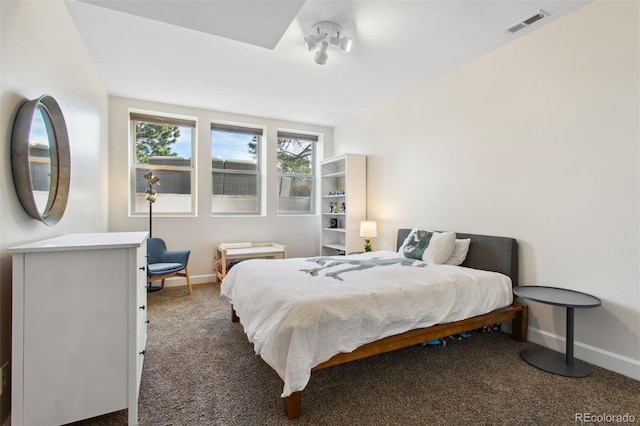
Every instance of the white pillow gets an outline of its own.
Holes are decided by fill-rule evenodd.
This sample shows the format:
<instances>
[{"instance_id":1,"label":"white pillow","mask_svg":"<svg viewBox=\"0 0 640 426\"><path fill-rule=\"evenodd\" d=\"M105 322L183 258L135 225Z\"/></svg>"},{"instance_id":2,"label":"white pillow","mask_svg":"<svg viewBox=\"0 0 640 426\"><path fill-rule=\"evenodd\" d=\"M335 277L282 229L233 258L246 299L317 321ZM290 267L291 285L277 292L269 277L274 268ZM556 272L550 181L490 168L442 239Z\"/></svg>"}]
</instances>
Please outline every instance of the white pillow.
<instances>
[{"instance_id":1,"label":"white pillow","mask_svg":"<svg viewBox=\"0 0 640 426\"><path fill-rule=\"evenodd\" d=\"M453 252L449 259L444 264L451 265L461 265L466 258L469 248L471 239L470 238L466 239L456 239L455 242Z\"/></svg>"},{"instance_id":2,"label":"white pillow","mask_svg":"<svg viewBox=\"0 0 640 426\"><path fill-rule=\"evenodd\" d=\"M426 231L433 234L432 235L427 246L422 254L422 260L430 264L444 264L452 255L455 243L455 232L440 232ZM414 235L418 233L418 228L412 228L411 232L408 235L399 249L399 254L407 257L411 257L410 253L405 253L405 249L410 242L416 243L417 241ZM419 254L419 252L414 252L414 256Z\"/></svg>"},{"instance_id":3,"label":"white pillow","mask_svg":"<svg viewBox=\"0 0 640 426\"><path fill-rule=\"evenodd\" d=\"M430 264L444 264L451 256L454 250L456 235L454 232L434 232L429 244L424 252L422 260Z\"/></svg>"}]
</instances>

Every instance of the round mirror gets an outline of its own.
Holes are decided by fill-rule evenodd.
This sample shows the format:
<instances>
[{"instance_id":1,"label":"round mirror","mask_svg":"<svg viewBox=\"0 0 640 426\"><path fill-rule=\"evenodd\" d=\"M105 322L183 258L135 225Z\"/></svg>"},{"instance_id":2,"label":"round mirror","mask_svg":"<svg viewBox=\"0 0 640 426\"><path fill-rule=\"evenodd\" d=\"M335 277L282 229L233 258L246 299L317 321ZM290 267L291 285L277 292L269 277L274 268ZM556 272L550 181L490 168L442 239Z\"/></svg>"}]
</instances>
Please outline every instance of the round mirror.
<instances>
[{"instance_id":1,"label":"round mirror","mask_svg":"<svg viewBox=\"0 0 640 426\"><path fill-rule=\"evenodd\" d=\"M67 204L70 180L70 155L68 135L65 120L59 105L52 96L44 95L37 99L25 102L18 111L14 125L12 139L12 172L17 193L24 210L32 217L41 221L50 226L55 225L62 217Z\"/></svg>"}]
</instances>

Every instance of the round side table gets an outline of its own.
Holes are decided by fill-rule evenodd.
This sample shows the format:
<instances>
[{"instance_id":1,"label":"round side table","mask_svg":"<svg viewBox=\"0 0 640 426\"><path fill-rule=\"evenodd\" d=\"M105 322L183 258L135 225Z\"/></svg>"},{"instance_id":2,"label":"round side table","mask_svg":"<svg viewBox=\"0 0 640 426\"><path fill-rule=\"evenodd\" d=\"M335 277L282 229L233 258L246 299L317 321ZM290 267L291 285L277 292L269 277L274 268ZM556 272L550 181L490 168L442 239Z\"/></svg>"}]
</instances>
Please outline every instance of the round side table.
<instances>
[{"instance_id":1,"label":"round side table","mask_svg":"<svg viewBox=\"0 0 640 426\"><path fill-rule=\"evenodd\" d=\"M566 350L564 354L548 350L535 348L523 350L520 356L528 363L542 370L567 377L584 377L590 375L590 369L587 364L574 358L574 308L588 308L600 306L602 301L595 296L572 290L554 287L536 286L520 286L513 289L514 294L522 298L551 305L562 306L566 308Z\"/></svg>"}]
</instances>

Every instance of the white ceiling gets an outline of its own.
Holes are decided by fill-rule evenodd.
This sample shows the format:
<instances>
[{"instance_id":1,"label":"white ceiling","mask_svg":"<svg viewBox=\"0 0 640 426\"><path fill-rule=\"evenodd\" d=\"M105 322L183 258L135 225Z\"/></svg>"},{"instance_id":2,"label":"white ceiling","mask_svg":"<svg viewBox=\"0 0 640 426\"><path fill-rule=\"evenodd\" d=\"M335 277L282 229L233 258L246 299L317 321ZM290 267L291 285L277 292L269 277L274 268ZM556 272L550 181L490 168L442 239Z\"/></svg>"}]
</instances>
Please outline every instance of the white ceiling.
<instances>
[{"instance_id":1,"label":"white ceiling","mask_svg":"<svg viewBox=\"0 0 640 426\"><path fill-rule=\"evenodd\" d=\"M109 94L185 106L330 126L362 113L422 83L547 24L587 4L590 0L512 1L458 0L380 0L376 1L282 0L67 0L67 6L103 80ZM347 54L330 48L328 63L323 66L315 63L303 40L315 23L330 19L343 27L342 35L353 38L353 49ZM507 34L505 29L541 10L550 15L514 35Z\"/></svg>"},{"instance_id":2,"label":"white ceiling","mask_svg":"<svg viewBox=\"0 0 640 426\"><path fill-rule=\"evenodd\" d=\"M270 1L227 1L179 0L79 0L84 2L150 19L200 31L230 39L247 43L270 49L274 49L304 4L304 0Z\"/></svg>"}]
</instances>

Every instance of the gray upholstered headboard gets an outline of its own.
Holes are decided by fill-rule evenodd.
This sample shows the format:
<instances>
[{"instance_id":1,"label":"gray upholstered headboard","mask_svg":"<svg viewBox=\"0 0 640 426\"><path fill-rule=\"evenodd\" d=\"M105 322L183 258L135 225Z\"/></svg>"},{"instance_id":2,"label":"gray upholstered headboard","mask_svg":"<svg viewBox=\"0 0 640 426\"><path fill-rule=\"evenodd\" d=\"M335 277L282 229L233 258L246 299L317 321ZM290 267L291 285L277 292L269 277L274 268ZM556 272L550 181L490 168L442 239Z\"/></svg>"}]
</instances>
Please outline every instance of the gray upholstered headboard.
<instances>
[{"instance_id":1,"label":"gray upholstered headboard","mask_svg":"<svg viewBox=\"0 0 640 426\"><path fill-rule=\"evenodd\" d=\"M465 260L461 266L477 269L498 272L511 277L513 287L518 286L518 247L517 242L514 238L460 233L456 233L456 238L461 239L471 238L469 251ZM412 229L399 229L397 236L397 248L398 250Z\"/></svg>"}]
</instances>

